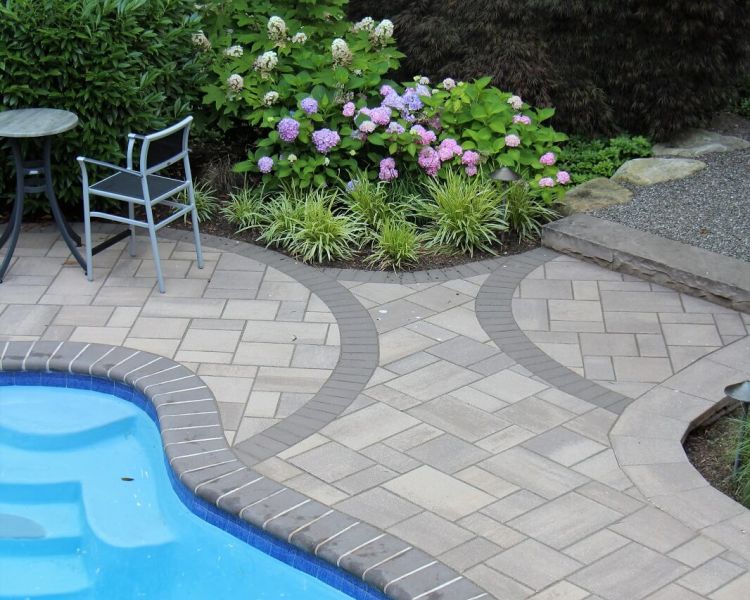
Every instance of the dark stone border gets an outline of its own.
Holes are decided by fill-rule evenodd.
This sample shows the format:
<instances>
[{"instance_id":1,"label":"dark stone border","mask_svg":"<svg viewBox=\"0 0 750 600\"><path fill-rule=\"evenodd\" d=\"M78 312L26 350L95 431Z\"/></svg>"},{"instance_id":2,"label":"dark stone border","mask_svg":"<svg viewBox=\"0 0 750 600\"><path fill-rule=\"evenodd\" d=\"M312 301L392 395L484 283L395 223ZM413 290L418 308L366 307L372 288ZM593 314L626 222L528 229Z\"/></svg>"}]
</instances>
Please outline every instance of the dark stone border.
<instances>
[{"instance_id":1,"label":"dark stone border","mask_svg":"<svg viewBox=\"0 0 750 600\"><path fill-rule=\"evenodd\" d=\"M746 312L750 311L750 264L742 261L603 219L586 214L576 214L543 226L542 241L545 246L616 271L627 273L736 310Z\"/></svg>"},{"instance_id":2,"label":"dark stone border","mask_svg":"<svg viewBox=\"0 0 750 600\"><path fill-rule=\"evenodd\" d=\"M176 479L210 508L205 517L211 522L227 512L236 526L252 526L342 569L395 600L438 600L448 595L453 600L475 600L492 598L476 585L424 552L387 533L307 497L253 471L242 463L226 442L216 402L210 390L200 378L184 366L158 355L122 347L74 342L38 341L34 342L5 342L0 348L0 372L21 372L33 383L43 384L47 373L61 372L92 378L92 387L103 391L141 394L147 398L159 427L167 461Z\"/></svg>"},{"instance_id":3,"label":"dark stone border","mask_svg":"<svg viewBox=\"0 0 750 600\"><path fill-rule=\"evenodd\" d=\"M282 254L251 244L210 235L201 234L205 246L230 252L262 263L286 274L318 296L332 312L339 327L341 345L339 359L330 376L318 392L303 406L286 418L233 447L247 465L253 465L275 455L318 431L337 417L348 407L365 387L377 367L379 354L379 345L377 331L368 312L364 308L345 287L320 270L308 266ZM161 234L164 238L192 244L192 232L166 229Z\"/></svg>"},{"instance_id":4,"label":"dark stone border","mask_svg":"<svg viewBox=\"0 0 750 600\"><path fill-rule=\"evenodd\" d=\"M542 247L519 255L510 256L503 260L490 275L478 292L475 312L480 325L501 350L537 376L563 391L619 415L634 400L583 377L554 360L531 341L516 323L512 313L512 300L515 289L531 271L559 255L555 252Z\"/></svg>"}]
</instances>

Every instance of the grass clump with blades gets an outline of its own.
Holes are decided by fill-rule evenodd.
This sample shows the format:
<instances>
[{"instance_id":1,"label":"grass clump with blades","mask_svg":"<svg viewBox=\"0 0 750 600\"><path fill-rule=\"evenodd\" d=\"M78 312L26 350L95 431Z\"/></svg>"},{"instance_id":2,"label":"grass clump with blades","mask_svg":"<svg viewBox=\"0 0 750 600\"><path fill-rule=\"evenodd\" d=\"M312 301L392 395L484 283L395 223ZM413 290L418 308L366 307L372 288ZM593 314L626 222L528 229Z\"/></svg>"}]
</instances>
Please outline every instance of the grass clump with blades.
<instances>
[{"instance_id":1,"label":"grass clump with blades","mask_svg":"<svg viewBox=\"0 0 750 600\"><path fill-rule=\"evenodd\" d=\"M422 251L424 236L419 233L415 225L402 218L384 221L379 228L372 236L372 253L365 261L382 270L389 268L397 269L412 265L416 263Z\"/></svg>"},{"instance_id":2,"label":"grass clump with blades","mask_svg":"<svg viewBox=\"0 0 750 600\"><path fill-rule=\"evenodd\" d=\"M507 224L503 217L502 196L492 184L480 176L469 178L452 171L447 173L445 179L430 179L425 186L428 198L418 201L416 208L416 216L427 221L428 246L447 246L472 255L477 250L494 253L492 246L497 243L499 234L507 230Z\"/></svg>"},{"instance_id":3,"label":"grass clump with blades","mask_svg":"<svg viewBox=\"0 0 750 600\"><path fill-rule=\"evenodd\" d=\"M235 227L237 233L258 227L266 222L266 215L263 209L267 196L263 187L249 188L245 187L232 192L228 201L221 209L221 213L229 223Z\"/></svg>"},{"instance_id":4,"label":"grass clump with blades","mask_svg":"<svg viewBox=\"0 0 750 600\"><path fill-rule=\"evenodd\" d=\"M510 184L504 194L505 206L505 216L509 229L517 234L520 240L529 240L534 238L539 232L542 224L552 220L557 216L556 212L547 206L544 201L531 195L527 182L520 181Z\"/></svg>"}]
</instances>

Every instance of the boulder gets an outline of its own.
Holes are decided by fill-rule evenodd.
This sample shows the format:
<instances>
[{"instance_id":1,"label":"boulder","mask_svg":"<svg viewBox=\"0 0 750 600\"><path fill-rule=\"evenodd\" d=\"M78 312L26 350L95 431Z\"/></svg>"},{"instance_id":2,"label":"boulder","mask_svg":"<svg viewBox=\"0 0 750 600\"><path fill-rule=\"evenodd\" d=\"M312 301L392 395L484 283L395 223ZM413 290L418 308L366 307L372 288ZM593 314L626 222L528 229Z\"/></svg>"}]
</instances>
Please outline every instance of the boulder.
<instances>
[{"instance_id":1,"label":"boulder","mask_svg":"<svg viewBox=\"0 0 750 600\"><path fill-rule=\"evenodd\" d=\"M573 188L567 192L561 203L560 211L565 215L570 215L576 213L584 213L618 204L628 203L632 198L633 194L629 189L607 178L602 177L590 180Z\"/></svg>"},{"instance_id":2,"label":"boulder","mask_svg":"<svg viewBox=\"0 0 750 600\"><path fill-rule=\"evenodd\" d=\"M653 147L653 155L657 157L666 156L673 156L687 158L695 158L711 153L735 151L750 148L750 142L738 137L724 135L703 129L691 129L680 135L669 143L657 144Z\"/></svg>"},{"instance_id":3,"label":"boulder","mask_svg":"<svg viewBox=\"0 0 750 600\"><path fill-rule=\"evenodd\" d=\"M615 173L611 179L637 185L650 185L687 177L705 168L706 164L700 160L677 158L640 158L625 162Z\"/></svg>"}]
</instances>

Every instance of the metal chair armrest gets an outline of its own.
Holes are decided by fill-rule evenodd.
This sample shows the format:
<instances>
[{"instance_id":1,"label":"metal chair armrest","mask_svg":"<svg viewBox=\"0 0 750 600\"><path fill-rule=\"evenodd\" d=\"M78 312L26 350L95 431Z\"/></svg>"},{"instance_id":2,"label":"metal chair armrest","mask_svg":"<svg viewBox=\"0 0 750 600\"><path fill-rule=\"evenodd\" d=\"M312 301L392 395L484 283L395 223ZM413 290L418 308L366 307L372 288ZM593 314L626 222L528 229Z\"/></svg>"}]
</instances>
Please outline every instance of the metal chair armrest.
<instances>
[{"instance_id":1,"label":"metal chair armrest","mask_svg":"<svg viewBox=\"0 0 750 600\"><path fill-rule=\"evenodd\" d=\"M85 164L90 164L103 167L120 172L126 173L140 177L143 175L138 171L126 168L121 167L113 164L102 161L91 159L84 157L80 156L76 159L81 165L82 168L85 168Z\"/></svg>"}]
</instances>

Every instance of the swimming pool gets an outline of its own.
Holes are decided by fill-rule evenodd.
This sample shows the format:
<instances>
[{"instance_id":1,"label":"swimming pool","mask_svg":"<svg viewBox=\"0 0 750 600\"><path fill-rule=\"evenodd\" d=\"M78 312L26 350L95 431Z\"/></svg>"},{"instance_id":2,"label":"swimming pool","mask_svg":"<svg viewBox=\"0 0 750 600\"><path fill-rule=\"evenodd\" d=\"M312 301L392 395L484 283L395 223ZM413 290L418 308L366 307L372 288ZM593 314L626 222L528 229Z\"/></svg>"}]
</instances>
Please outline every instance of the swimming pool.
<instances>
[{"instance_id":1,"label":"swimming pool","mask_svg":"<svg viewBox=\"0 0 750 600\"><path fill-rule=\"evenodd\" d=\"M184 505L173 489L164 460L160 434L152 420L138 406L114 396L90 390L39 386L0 385L0 598L105 598L109 599L156 598L163 600L243 597L249 600L352 600L350 596L274 558L199 518Z\"/></svg>"}]
</instances>

